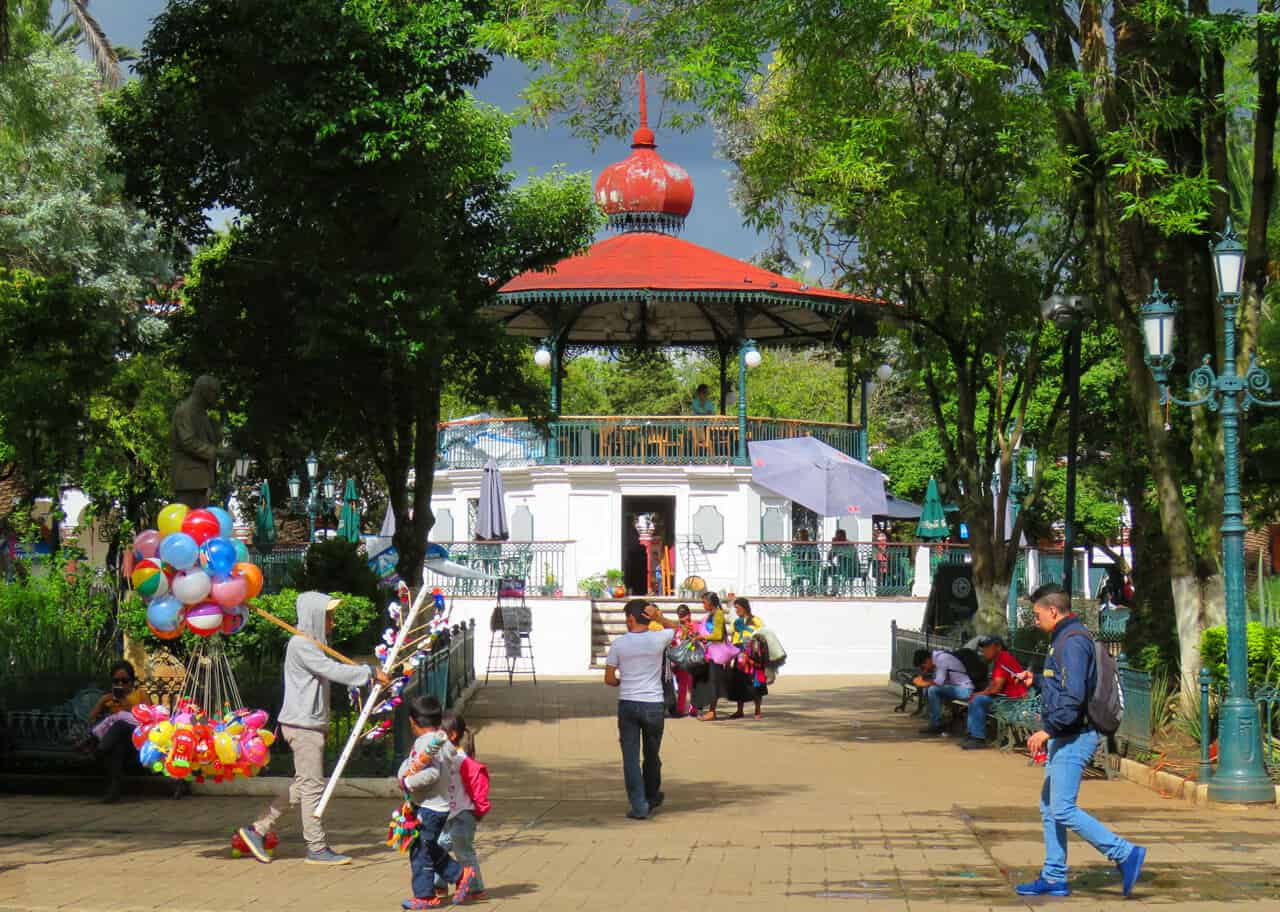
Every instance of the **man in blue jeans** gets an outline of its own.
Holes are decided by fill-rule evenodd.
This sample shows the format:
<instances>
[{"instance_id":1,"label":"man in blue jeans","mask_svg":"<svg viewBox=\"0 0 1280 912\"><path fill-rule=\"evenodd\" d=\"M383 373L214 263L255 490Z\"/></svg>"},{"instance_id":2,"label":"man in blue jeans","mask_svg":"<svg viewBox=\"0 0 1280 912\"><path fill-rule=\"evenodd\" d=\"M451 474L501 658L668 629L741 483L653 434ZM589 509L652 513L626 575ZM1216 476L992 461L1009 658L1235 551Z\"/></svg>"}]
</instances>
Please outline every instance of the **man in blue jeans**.
<instances>
[{"instance_id":1,"label":"man in blue jeans","mask_svg":"<svg viewBox=\"0 0 1280 912\"><path fill-rule=\"evenodd\" d=\"M936 735L945 731L941 718L944 701L956 700L967 701L975 689L962 661L950 651L940 649L932 651L922 649L915 652L912 663L922 672L914 680L915 685L925 691L929 712L929 726L921 730L921 734Z\"/></svg>"},{"instance_id":2,"label":"man in blue jeans","mask_svg":"<svg viewBox=\"0 0 1280 912\"><path fill-rule=\"evenodd\" d=\"M619 688L618 727L623 763L624 780L630 806L626 817L639 820L645 819L662 804L660 748L664 730L665 707L662 677L664 655L673 638L676 623L663 617L657 607L640 598L627 601L624 611L628 632L614 641L607 652L604 680L606 685ZM650 623L656 623L666 629L650 630Z\"/></svg>"},{"instance_id":3,"label":"man in blue jeans","mask_svg":"<svg viewBox=\"0 0 1280 912\"><path fill-rule=\"evenodd\" d=\"M1036 625L1051 637L1043 674L1037 682L1042 696L1042 729L1028 737L1027 748L1033 757L1048 749L1040 801L1046 853L1042 874L1034 881L1016 886L1017 894L1027 896L1068 896L1067 829L1072 830L1118 866L1124 896L1129 896L1140 874L1148 850L1124 840L1076 805L1083 772L1092 760L1101 736L1089 720L1087 710L1097 677L1094 642L1071 609L1070 595L1058 585L1041 586L1032 596ZM1023 684L1032 684L1032 673L1026 670L1018 677Z\"/></svg>"}]
</instances>

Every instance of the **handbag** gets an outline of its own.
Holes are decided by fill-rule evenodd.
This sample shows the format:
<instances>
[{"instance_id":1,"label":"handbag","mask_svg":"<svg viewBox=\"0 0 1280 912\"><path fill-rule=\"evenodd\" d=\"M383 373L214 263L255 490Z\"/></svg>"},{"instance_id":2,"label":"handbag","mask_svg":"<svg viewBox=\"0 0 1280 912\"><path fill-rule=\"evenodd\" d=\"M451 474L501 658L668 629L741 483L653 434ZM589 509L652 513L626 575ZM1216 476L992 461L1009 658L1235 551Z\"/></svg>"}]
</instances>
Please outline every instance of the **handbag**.
<instances>
[{"instance_id":1,"label":"handbag","mask_svg":"<svg viewBox=\"0 0 1280 912\"><path fill-rule=\"evenodd\" d=\"M691 673L699 669L706 664L706 650L704 644L695 640L687 640L672 645L667 648L667 656L672 666L680 671Z\"/></svg>"},{"instance_id":2,"label":"handbag","mask_svg":"<svg viewBox=\"0 0 1280 912\"><path fill-rule=\"evenodd\" d=\"M707 660L719 665L728 665L740 652L739 648L727 642L715 642L710 644L706 648L706 656Z\"/></svg>"}]
</instances>

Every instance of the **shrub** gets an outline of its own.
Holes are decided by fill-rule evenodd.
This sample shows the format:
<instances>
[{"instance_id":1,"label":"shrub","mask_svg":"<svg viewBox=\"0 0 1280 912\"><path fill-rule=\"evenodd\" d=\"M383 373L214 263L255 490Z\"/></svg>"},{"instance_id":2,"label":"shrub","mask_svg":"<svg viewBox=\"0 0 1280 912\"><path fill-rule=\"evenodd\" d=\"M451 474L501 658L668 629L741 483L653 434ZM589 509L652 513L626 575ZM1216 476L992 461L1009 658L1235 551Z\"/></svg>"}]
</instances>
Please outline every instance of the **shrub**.
<instances>
[{"instance_id":1,"label":"shrub","mask_svg":"<svg viewBox=\"0 0 1280 912\"><path fill-rule=\"evenodd\" d=\"M379 578L370 567L359 546L340 538L336 538L312 544L308 549L303 563L290 572L288 587L300 591L312 590L331 593L346 593L368 599L376 604L382 600Z\"/></svg>"},{"instance_id":2,"label":"shrub","mask_svg":"<svg viewBox=\"0 0 1280 912\"><path fill-rule=\"evenodd\" d=\"M116 653L117 631L113 591L103 576L87 566L60 561L42 567L25 569L15 580L0 584L0 701L11 708L39 708L65 700L86 685L104 686L109 662Z\"/></svg>"},{"instance_id":3,"label":"shrub","mask_svg":"<svg viewBox=\"0 0 1280 912\"><path fill-rule=\"evenodd\" d=\"M1248 677L1251 687L1269 681L1275 681L1280 674L1280 627L1266 627L1259 623L1248 623L1247 628ZM1202 664L1210 670L1218 686L1225 686L1227 679L1227 639L1225 626L1207 629L1202 635L1200 649Z\"/></svg>"}]
</instances>

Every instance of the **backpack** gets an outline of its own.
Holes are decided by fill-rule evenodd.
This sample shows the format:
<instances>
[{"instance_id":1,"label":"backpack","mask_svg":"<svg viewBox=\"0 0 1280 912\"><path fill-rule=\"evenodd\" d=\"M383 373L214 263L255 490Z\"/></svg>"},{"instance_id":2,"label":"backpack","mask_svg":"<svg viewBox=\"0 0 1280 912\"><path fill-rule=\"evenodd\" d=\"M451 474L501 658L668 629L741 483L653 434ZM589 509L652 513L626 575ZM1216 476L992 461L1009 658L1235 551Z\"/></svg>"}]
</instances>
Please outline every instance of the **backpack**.
<instances>
[{"instance_id":1,"label":"backpack","mask_svg":"<svg viewBox=\"0 0 1280 912\"><path fill-rule=\"evenodd\" d=\"M1084 637L1091 642L1094 660L1094 683L1089 693L1086 708L1086 719L1103 735L1112 735L1119 729L1124 717L1124 697L1115 660L1103 644L1093 639L1085 630L1075 627L1065 633L1064 640L1073 637Z\"/></svg>"},{"instance_id":2,"label":"backpack","mask_svg":"<svg viewBox=\"0 0 1280 912\"><path fill-rule=\"evenodd\" d=\"M975 690L980 690L986 687L989 682L989 670L984 659L974 649L960 648L948 652L960 660L970 678Z\"/></svg>"},{"instance_id":3,"label":"backpack","mask_svg":"<svg viewBox=\"0 0 1280 912\"><path fill-rule=\"evenodd\" d=\"M477 819L482 818L491 810L491 804L488 798L489 786L489 774L487 766L467 756L461 764L460 773L464 790L472 802Z\"/></svg>"}]
</instances>

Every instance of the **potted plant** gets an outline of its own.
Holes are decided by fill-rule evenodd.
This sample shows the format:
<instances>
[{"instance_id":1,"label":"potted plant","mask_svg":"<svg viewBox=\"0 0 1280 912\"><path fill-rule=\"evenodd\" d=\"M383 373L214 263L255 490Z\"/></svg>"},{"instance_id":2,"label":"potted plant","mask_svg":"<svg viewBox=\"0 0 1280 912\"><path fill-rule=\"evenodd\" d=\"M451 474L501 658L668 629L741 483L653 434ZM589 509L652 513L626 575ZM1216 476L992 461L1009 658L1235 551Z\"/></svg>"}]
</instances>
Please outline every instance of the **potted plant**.
<instances>
[{"instance_id":1,"label":"potted plant","mask_svg":"<svg viewBox=\"0 0 1280 912\"><path fill-rule=\"evenodd\" d=\"M605 573L605 577L608 587L615 598L624 598L626 595L626 588L623 584L624 576L620 569L608 569Z\"/></svg>"},{"instance_id":2,"label":"potted plant","mask_svg":"<svg viewBox=\"0 0 1280 912\"><path fill-rule=\"evenodd\" d=\"M539 588L540 596L547 597L558 596L559 589L555 575L549 568L545 574L543 583Z\"/></svg>"},{"instance_id":3,"label":"potted plant","mask_svg":"<svg viewBox=\"0 0 1280 912\"><path fill-rule=\"evenodd\" d=\"M597 574L580 580L578 582L579 591L593 599L602 599L606 590L606 582L603 574Z\"/></svg>"}]
</instances>

